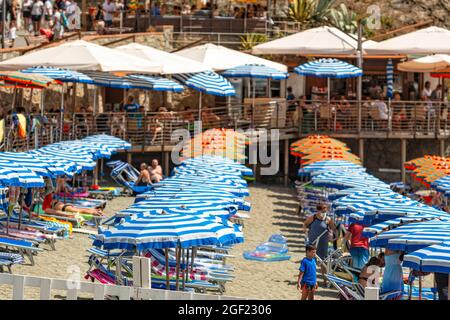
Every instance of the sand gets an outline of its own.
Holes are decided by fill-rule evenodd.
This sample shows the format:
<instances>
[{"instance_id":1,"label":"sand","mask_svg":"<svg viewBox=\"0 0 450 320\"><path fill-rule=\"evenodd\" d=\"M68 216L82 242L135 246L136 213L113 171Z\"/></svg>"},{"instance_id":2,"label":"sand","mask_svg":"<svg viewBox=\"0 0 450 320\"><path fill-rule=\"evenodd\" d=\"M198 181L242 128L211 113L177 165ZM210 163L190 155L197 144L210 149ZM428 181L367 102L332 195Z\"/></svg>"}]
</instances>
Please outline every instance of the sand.
<instances>
[{"instance_id":1,"label":"sand","mask_svg":"<svg viewBox=\"0 0 450 320\"><path fill-rule=\"evenodd\" d=\"M296 286L296 280L299 262L304 255L304 242L303 227L297 212L297 205L293 195L294 189L256 184L258 185L250 187L250 200L252 204L251 219L246 221L244 229L245 243L236 246L232 251L234 258L230 258L227 262L235 266L235 279L227 285L225 294L229 295L262 299L298 299L299 295ZM40 276L44 277L66 279L72 270L79 270L81 281L88 267L87 261L88 257L87 249L91 246L92 242L86 234L73 234L73 238L56 242L56 252L44 246L45 251L38 254L35 258L36 265L32 266L28 264L13 267L13 274ZM259 244L267 240L269 236L276 233L281 233L287 238L291 256L290 261L276 262L264 262L250 261L243 258L242 253L247 250L252 250ZM110 215L129 206L135 200L130 197L119 197L109 202L105 212ZM320 287L316 299L336 299L337 295L335 291ZM11 297L11 287L3 285L0 289L0 299L7 299ZM39 299L38 291L31 288L26 291L26 299ZM56 293L55 298L64 298L61 294Z\"/></svg>"}]
</instances>

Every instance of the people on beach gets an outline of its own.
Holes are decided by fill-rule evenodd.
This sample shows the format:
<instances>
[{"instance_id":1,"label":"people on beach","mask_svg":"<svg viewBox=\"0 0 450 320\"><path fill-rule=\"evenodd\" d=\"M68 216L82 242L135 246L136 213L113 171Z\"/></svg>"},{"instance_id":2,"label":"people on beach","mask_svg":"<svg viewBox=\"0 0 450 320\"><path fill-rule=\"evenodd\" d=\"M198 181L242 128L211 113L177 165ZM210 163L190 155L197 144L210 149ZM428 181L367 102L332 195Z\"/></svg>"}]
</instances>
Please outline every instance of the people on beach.
<instances>
[{"instance_id":1,"label":"people on beach","mask_svg":"<svg viewBox=\"0 0 450 320\"><path fill-rule=\"evenodd\" d=\"M404 284L402 266L403 253L394 250L386 249L384 257L385 263L385 267L383 275L383 278L380 290L380 294L397 291L403 292L403 288ZM392 299L397 300L402 297L402 292L392 297Z\"/></svg>"},{"instance_id":2,"label":"people on beach","mask_svg":"<svg viewBox=\"0 0 450 320\"><path fill-rule=\"evenodd\" d=\"M317 213L314 214L306 218L304 222L304 226L309 229L308 234L308 244L313 244L316 248L317 255L322 261L328 256L328 247L330 239L330 234L333 239L337 233L336 227L332 219L328 217L327 206L324 204L319 204L317 207ZM321 270L325 286L327 285L327 281L325 277L326 270L325 266L321 263Z\"/></svg>"},{"instance_id":3,"label":"people on beach","mask_svg":"<svg viewBox=\"0 0 450 320\"><path fill-rule=\"evenodd\" d=\"M301 300L314 300L314 296L315 292L318 288L317 280L316 275L316 247L310 244L306 246L306 256L302 260L299 269L299 273L297 281L297 288L301 293Z\"/></svg>"},{"instance_id":4,"label":"people on beach","mask_svg":"<svg viewBox=\"0 0 450 320\"><path fill-rule=\"evenodd\" d=\"M162 168L159 164L157 159L153 159L151 163L151 167L149 169L151 181L154 183L156 183L160 182L163 178L163 172Z\"/></svg>"},{"instance_id":5,"label":"people on beach","mask_svg":"<svg viewBox=\"0 0 450 320\"><path fill-rule=\"evenodd\" d=\"M364 225L353 223L348 226L348 228L344 237L344 241L350 241L350 252L352 259L352 267L359 269L363 268L369 260L369 243L368 239L362 235L364 229Z\"/></svg>"},{"instance_id":6,"label":"people on beach","mask_svg":"<svg viewBox=\"0 0 450 320\"><path fill-rule=\"evenodd\" d=\"M358 283L362 285L365 288L367 286L367 282L372 274L373 276L373 271L370 270L369 267L374 266L381 268L383 263L381 259L378 257L376 257L375 256L370 258L368 262L364 265L360 272L358 276Z\"/></svg>"},{"instance_id":7,"label":"people on beach","mask_svg":"<svg viewBox=\"0 0 450 320\"><path fill-rule=\"evenodd\" d=\"M140 168L140 173L138 178L136 182L135 183L136 186L147 186L151 184L152 184L151 177L150 179L150 174L148 166L146 163L141 163Z\"/></svg>"}]
</instances>

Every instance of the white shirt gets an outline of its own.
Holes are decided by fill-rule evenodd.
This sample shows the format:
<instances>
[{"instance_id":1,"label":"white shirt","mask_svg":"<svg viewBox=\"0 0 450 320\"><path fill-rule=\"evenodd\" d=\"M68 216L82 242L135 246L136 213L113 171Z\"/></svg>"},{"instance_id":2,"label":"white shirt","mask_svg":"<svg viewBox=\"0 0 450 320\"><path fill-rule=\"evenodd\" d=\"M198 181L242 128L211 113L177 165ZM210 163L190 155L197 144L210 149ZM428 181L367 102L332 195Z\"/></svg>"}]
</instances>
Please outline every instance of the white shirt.
<instances>
[{"instance_id":1,"label":"white shirt","mask_svg":"<svg viewBox=\"0 0 450 320\"><path fill-rule=\"evenodd\" d=\"M424 88L422 92L422 96L431 97L432 91L430 87L430 89Z\"/></svg>"},{"instance_id":2,"label":"white shirt","mask_svg":"<svg viewBox=\"0 0 450 320\"><path fill-rule=\"evenodd\" d=\"M113 19L113 14L115 10L116 12L116 7L115 3L111 2L108 4L105 0L102 7L104 11L104 20L107 21L112 21Z\"/></svg>"},{"instance_id":3,"label":"white shirt","mask_svg":"<svg viewBox=\"0 0 450 320\"><path fill-rule=\"evenodd\" d=\"M31 12L31 15L37 15L35 16L41 15L43 14L43 10L44 4L42 1L38 1L34 3L33 4Z\"/></svg>"},{"instance_id":4,"label":"white shirt","mask_svg":"<svg viewBox=\"0 0 450 320\"><path fill-rule=\"evenodd\" d=\"M61 28L61 13L58 11L56 11L53 16L54 28L56 30L60 30Z\"/></svg>"},{"instance_id":5,"label":"white shirt","mask_svg":"<svg viewBox=\"0 0 450 320\"><path fill-rule=\"evenodd\" d=\"M372 105L373 107L378 109L379 113L379 118L382 120L388 120L388 109L386 104L382 101L376 100L378 101L374 101Z\"/></svg>"},{"instance_id":6,"label":"white shirt","mask_svg":"<svg viewBox=\"0 0 450 320\"><path fill-rule=\"evenodd\" d=\"M44 6L44 11L45 15L52 16L53 14L53 9L52 2L50 0L46 0L48 1L45 1Z\"/></svg>"}]
</instances>

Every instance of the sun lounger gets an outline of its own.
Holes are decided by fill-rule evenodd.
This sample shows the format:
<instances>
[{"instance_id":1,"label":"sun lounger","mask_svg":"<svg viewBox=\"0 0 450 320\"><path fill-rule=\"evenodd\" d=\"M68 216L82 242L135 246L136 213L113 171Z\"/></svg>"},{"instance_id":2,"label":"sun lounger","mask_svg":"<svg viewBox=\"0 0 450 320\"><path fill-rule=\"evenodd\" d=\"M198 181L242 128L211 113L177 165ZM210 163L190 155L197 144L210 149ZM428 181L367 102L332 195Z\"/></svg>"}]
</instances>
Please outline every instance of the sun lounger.
<instances>
[{"instance_id":1,"label":"sun lounger","mask_svg":"<svg viewBox=\"0 0 450 320\"><path fill-rule=\"evenodd\" d=\"M325 276L330 283L338 290L342 297L346 300L365 300L364 293L364 289L361 284L348 281L331 274L326 274ZM386 300L393 299L403 293L402 291L392 291L394 292L389 292L379 295L379 300Z\"/></svg>"},{"instance_id":2,"label":"sun lounger","mask_svg":"<svg viewBox=\"0 0 450 320\"><path fill-rule=\"evenodd\" d=\"M96 199L111 200L114 198L113 190L89 190L89 197Z\"/></svg>"},{"instance_id":3,"label":"sun lounger","mask_svg":"<svg viewBox=\"0 0 450 320\"><path fill-rule=\"evenodd\" d=\"M4 272L4 267L8 268L9 273L12 273L12 269L11 267L16 264L22 264L24 261L23 257L21 254L6 252L0 252L0 272Z\"/></svg>"},{"instance_id":4,"label":"sun lounger","mask_svg":"<svg viewBox=\"0 0 450 320\"><path fill-rule=\"evenodd\" d=\"M138 170L129 164L125 162L119 161L112 161L105 164L112 168L111 175L112 179L119 184L132 192L132 193L139 194L146 192L153 188L150 186L135 186L135 182L136 182L140 174Z\"/></svg>"},{"instance_id":5,"label":"sun lounger","mask_svg":"<svg viewBox=\"0 0 450 320\"><path fill-rule=\"evenodd\" d=\"M27 256L30 261L31 265L34 265L34 259L33 255L41 251L42 251L42 249L37 247L36 246L33 242L29 241L13 239L10 238L0 237L0 246L3 246L7 248L11 248L16 250L20 253L26 256Z\"/></svg>"}]
</instances>

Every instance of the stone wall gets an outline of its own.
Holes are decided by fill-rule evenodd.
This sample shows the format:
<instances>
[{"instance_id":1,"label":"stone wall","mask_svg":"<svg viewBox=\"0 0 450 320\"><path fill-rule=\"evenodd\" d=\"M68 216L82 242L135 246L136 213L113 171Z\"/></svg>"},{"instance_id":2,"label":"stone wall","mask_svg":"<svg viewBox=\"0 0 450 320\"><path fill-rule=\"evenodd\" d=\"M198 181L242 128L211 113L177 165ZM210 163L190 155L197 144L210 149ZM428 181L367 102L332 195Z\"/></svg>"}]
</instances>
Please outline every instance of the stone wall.
<instances>
[{"instance_id":1,"label":"stone wall","mask_svg":"<svg viewBox=\"0 0 450 320\"><path fill-rule=\"evenodd\" d=\"M388 1L384 0L365 0L355 1L345 0L340 2L346 3L347 7L352 8L358 12L364 10L369 5L378 5L380 8L382 16L387 17L394 28L399 28L408 25L423 22L429 20L433 20L433 25L445 27L450 30L450 0L392 0Z\"/></svg>"}]
</instances>

